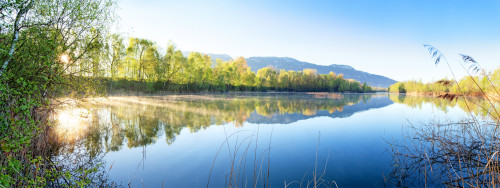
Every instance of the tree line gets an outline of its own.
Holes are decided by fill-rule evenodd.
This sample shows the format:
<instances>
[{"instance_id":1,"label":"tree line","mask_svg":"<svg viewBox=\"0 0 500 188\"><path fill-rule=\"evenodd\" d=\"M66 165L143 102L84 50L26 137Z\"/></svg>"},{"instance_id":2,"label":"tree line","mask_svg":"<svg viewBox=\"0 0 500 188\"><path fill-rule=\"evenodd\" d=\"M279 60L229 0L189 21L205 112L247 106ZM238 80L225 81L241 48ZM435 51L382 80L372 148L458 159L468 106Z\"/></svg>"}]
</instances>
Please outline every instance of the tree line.
<instances>
[{"instance_id":1,"label":"tree line","mask_svg":"<svg viewBox=\"0 0 500 188\"><path fill-rule=\"evenodd\" d=\"M320 75L313 70L295 71L279 71L272 68L261 69L255 73L251 71L243 58L224 62L219 60L214 63L208 55L194 52L186 56L171 43L163 53L155 43L147 39L131 38L126 39L121 35L109 33L115 19L116 2L111 0L3 0L0 3L0 187L34 187L57 186L79 187L91 184L97 186L103 186L90 178L93 171L89 169L79 169L78 175L69 176L63 165L68 163L58 162L51 156L62 146L51 143L50 126L55 123L51 118L55 108L64 103L63 99L77 100L100 95L104 92L102 88L119 89L185 91L237 91L241 90L256 91L276 90L297 91L350 91L354 92L369 91L370 87L334 74Z\"/></svg>"},{"instance_id":2,"label":"tree line","mask_svg":"<svg viewBox=\"0 0 500 188\"><path fill-rule=\"evenodd\" d=\"M170 42L163 53L155 42L145 39L131 37L127 39L119 34L113 34L98 45L101 50L96 50L95 61L92 65L92 76L100 77L105 79L110 90L116 89L127 90L188 92L205 91L312 91L339 92L371 92L372 88L365 83L363 84L351 79L345 79L342 74L336 74L332 72L328 74L318 74L315 69L305 69L301 71L292 71L278 70L272 67L267 67L253 72L243 57L238 57L234 60L224 61L218 59L214 61L210 56L197 52L191 52L186 56ZM73 69L79 69L78 65L74 65ZM72 61L72 55L67 61Z\"/></svg>"},{"instance_id":3,"label":"tree line","mask_svg":"<svg viewBox=\"0 0 500 188\"><path fill-rule=\"evenodd\" d=\"M457 81L448 79L443 79L436 82L428 83L424 83L420 81L412 81L398 82L394 84L389 87L389 92L400 93L417 93L436 94L450 93L462 95L483 95L489 93L498 95L500 86L500 67L491 73L482 72L484 73L481 75L471 76L466 76Z\"/></svg>"}]
</instances>

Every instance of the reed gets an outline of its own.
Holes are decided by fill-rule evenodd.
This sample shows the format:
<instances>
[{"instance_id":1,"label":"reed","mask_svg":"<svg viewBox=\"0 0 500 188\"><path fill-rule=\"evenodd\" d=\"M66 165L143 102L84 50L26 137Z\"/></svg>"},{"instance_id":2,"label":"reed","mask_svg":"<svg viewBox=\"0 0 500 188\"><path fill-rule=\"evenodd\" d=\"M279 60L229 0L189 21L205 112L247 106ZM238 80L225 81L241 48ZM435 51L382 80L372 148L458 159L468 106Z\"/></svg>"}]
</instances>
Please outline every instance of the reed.
<instances>
[{"instance_id":1,"label":"reed","mask_svg":"<svg viewBox=\"0 0 500 188\"><path fill-rule=\"evenodd\" d=\"M415 124L410 121L404 130L404 139L398 142L389 142L391 153L393 157L393 170L387 177L387 181L396 185L405 187L420 186L473 187L498 187L500 183L500 160L499 156L500 146L499 114L496 109L500 103L499 98L491 97L475 82L475 87L485 95L486 104L480 104L463 95L463 91L454 76L453 81L458 85L460 93L456 94L444 94L438 97L450 100L463 100L467 107L468 116L459 121L449 121L443 122L437 121ZM472 57L461 54L462 66L470 77L481 70L479 65ZM443 54L432 46L426 45L436 65L443 62L450 66ZM488 109L489 118L481 119L473 114L471 108L477 106L483 109ZM498 90L485 73L490 85L498 95ZM453 70L449 68L453 75Z\"/></svg>"},{"instance_id":2,"label":"reed","mask_svg":"<svg viewBox=\"0 0 500 188\"><path fill-rule=\"evenodd\" d=\"M223 148L227 147L229 159L228 161L221 161L228 164L227 174L225 174L225 187L271 187L277 185L271 185L271 152L272 130L266 147L259 150L259 131L260 127L257 127L257 130L250 135L244 137L240 142L239 135L242 131L238 131L228 135L227 132L224 142L220 145L212 163L208 176L207 187L210 186L212 176L215 166L216 161L221 154ZM314 188L323 187L338 187L335 181L331 180L327 180L326 174L328 162L329 154L322 170L318 170L318 156L321 134L318 132L318 137L315 155L314 170L310 179L306 179L307 173L304 174L303 178L299 181L295 180L290 182L284 181L283 187L310 187ZM252 164L251 171L247 171L247 164ZM247 160L253 160L253 162L247 163ZM251 173L253 177L246 177Z\"/></svg>"},{"instance_id":3,"label":"reed","mask_svg":"<svg viewBox=\"0 0 500 188\"><path fill-rule=\"evenodd\" d=\"M269 187L270 169L271 136L269 140L268 147L262 150L259 150L259 126L256 131L240 140L239 135L242 131L237 131L229 135L228 135L224 127L225 137L224 142L220 145L212 163L208 176L207 187L209 187L216 161L224 147L227 147L229 159L226 163L230 165L226 175L225 173L225 187L246 187L250 186L255 187ZM253 155L252 171L253 177L247 177L247 161L252 153Z\"/></svg>"},{"instance_id":4,"label":"reed","mask_svg":"<svg viewBox=\"0 0 500 188\"><path fill-rule=\"evenodd\" d=\"M285 180L284 185L285 188L286 188L296 184L301 188L304 187L308 188L310 187L314 188L323 187L328 188L334 187L338 188L338 187L337 183L333 180L326 180L326 177L325 177L328 164L328 160L330 155L330 153L328 153L325 163L325 164L321 173L322 174L318 174L318 156L320 141L321 136L321 132L318 132L318 137L316 146L315 159L314 166L314 170L312 173L312 178L308 180L304 179L307 175L307 173L304 174L302 179L300 180L302 181L292 181L288 183Z\"/></svg>"}]
</instances>

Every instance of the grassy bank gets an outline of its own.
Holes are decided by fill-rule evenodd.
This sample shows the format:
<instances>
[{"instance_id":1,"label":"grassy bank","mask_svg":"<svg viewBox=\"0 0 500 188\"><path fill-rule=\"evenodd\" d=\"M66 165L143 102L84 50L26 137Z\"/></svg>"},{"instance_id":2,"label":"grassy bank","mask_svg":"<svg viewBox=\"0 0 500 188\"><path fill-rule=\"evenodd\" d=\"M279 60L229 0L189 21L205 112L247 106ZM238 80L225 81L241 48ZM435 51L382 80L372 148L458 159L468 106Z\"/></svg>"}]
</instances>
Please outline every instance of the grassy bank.
<instances>
[{"instance_id":1,"label":"grassy bank","mask_svg":"<svg viewBox=\"0 0 500 188\"><path fill-rule=\"evenodd\" d=\"M462 96L500 96L500 91L497 89L500 85L500 68L491 73L486 73L484 70L481 75L475 76L471 75L464 77L459 80L453 80L443 79L436 82L430 83L423 83L419 81L413 81L399 82L394 84L389 87L389 92L398 93L407 93L425 95L433 96L437 96L447 94L452 94Z\"/></svg>"}]
</instances>

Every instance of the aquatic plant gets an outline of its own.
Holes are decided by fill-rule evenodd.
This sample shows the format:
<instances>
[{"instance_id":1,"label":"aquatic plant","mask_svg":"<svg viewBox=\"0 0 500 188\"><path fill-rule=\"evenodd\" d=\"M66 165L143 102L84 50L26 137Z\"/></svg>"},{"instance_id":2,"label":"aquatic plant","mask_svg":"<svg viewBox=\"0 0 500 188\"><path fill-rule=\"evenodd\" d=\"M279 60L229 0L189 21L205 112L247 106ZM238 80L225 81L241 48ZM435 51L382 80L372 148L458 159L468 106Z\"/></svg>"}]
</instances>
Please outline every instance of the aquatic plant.
<instances>
[{"instance_id":1,"label":"aquatic plant","mask_svg":"<svg viewBox=\"0 0 500 188\"><path fill-rule=\"evenodd\" d=\"M456 100L462 100L469 115L459 122L441 122L437 121L426 123L414 124L410 121L405 128L403 140L389 142L390 148L393 158L394 169L387 177L387 181L400 186L423 186L432 185L436 186L443 185L449 187L496 187L500 182L500 143L499 116L497 108L500 103L497 98L488 96L480 84L474 81L474 85L485 97L486 103L480 103L463 96L464 90L454 76L453 80L459 89L459 93L447 93L437 96L451 101ZM477 73L480 69L478 63L469 56L461 55L464 65L470 65L466 71L472 79L470 70ZM440 51L430 45L426 45L436 65L442 62L449 63ZM488 115L486 119L481 119L472 112L475 107L486 110ZM488 74L484 76L495 93L497 90L496 85L490 81ZM439 84L450 84L447 82L439 82Z\"/></svg>"}]
</instances>

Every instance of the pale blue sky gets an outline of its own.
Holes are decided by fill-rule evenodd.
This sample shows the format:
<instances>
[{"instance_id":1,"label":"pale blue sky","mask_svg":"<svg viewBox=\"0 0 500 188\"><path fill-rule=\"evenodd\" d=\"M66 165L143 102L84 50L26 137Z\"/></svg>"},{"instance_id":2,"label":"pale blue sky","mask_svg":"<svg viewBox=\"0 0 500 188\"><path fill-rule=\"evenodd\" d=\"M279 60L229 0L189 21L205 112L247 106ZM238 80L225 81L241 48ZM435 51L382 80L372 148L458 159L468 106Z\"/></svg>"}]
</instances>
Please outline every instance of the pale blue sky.
<instances>
[{"instance_id":1,"label":"pale blue sky","mask_svg":"<svg viewBox=\"0 0 500 188\"><path fill-rule=\"evenodd\" d=\"M198 51L204 53L216 53L247 57L256 56L267 56L290 57L303 61L322 65L337 64L345 64L366 72L383 75L400 81L420 78L424 81L434 81L450 75L447 67L443 65L435 66L422 44L431 44L443 51L459 76L464 74L459 64L459 53L471 55L487 70L500 69L500 1L404 0L385 1L381 0L356 0L308 1L304 0L274 1L234 1L142 0L120 0L118 14L120 18L119 26L121 31L131 36L150 39L164 47L170 39L182 51Z\"/></svg>"}]
</instances>

